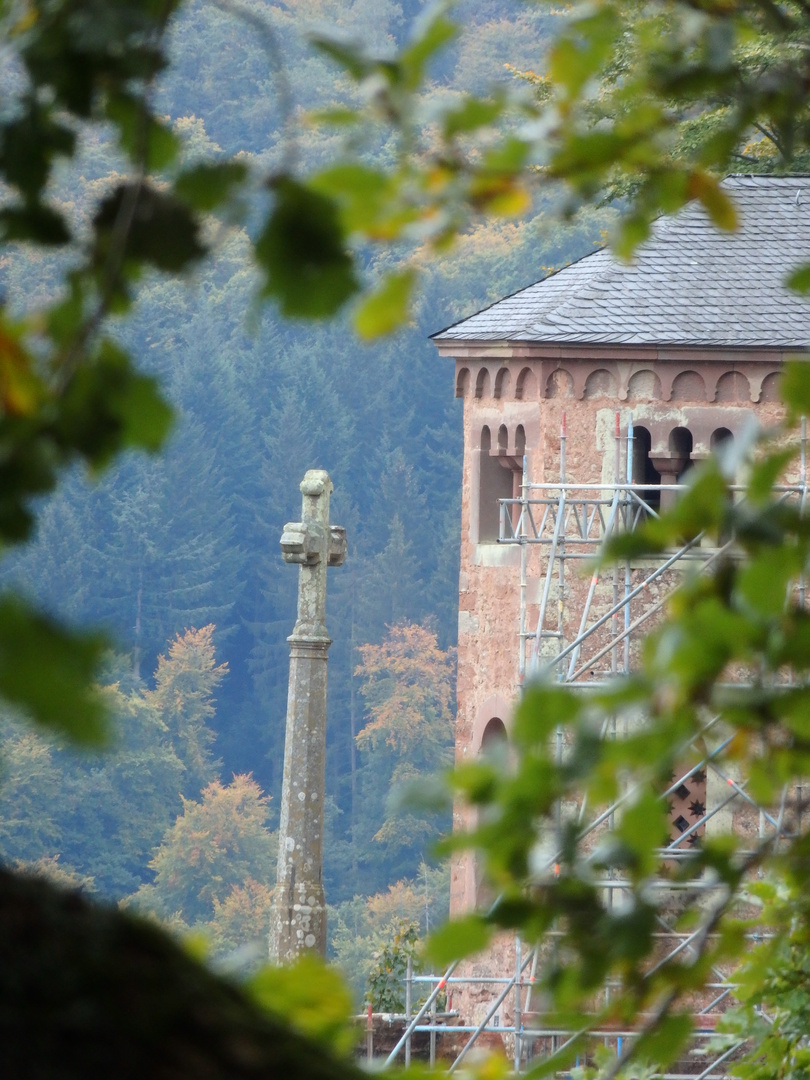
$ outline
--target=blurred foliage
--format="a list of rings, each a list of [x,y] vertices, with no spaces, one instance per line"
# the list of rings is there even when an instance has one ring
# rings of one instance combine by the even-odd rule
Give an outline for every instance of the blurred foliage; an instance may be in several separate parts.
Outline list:
[[[328,160],[309,159],[292,133],[293,106],[277,63],[263,80],[273,86],[249,121],[255,132],[276,123],[282,138],[252,163],[233,157],[226,118],[205,132],[185,118],[194,160],[181,161],[181,140],[158,107],[178,3],[170,0],[36,0],[4,4],[0,16],[12,57],[11,88],[0,114],[0,177],[5,187],[0,229],[4,242],[34,249],[42,274],[22,314],[4,304],[0,326],[0,543],[7,547],[29,537],[40,496],[52,491],[61,472],[78,461],[97,473],[126,448],[158,449],[171,417],[153,376],[139,372],[109,326],[131,310],[139,286],[197,265],[228,220],[249,226],[258,292],[293,317],[327,317],[352,301],[356,328],[369,338],[392,329],[413,310],[424,261],[444,254],[480,216],[525,215],[548,185],[561,185],[564,212],[607,191],[632,196],[615,238],[623,255],[646,236],[650,217],[697,199],[720,227],[733,228],[735,211],[717,184],[728,167],[777,170],[802,165],[808,142],[808,12],[803,4],[766,2],[576,3],[560,17],[541,74],[497,89],[426,96],[423,89],[459,36],[446,6],[425,8],[399,47],[380,34],[351,39],[364,5],[359,0],[344,13],[349,34],[315,31],[310,41],[341,70],[345,92],[310,119],[324,128]],[[791,1039],[791,1017],[803,1015],[783,958],[803,945],[806,844],[796,790],[810,763],[807,723],[808,616],[790,584],[806,570],[810,533],[798,507],[774,497],[770,486],[789,461],[765,452],[750,470],[747,501],[737,501],[717,464],[704,469],[673,516],[649,528],[632,554],[657,551],[690,530],[735,537],[735,552],[714,575],[691,580],[673,602],[669,622],[647,641],[640,672],[585,699],[557,685],[536,686],[525,695],[514,726],[519,758],[512,769],[487,761],[457,773],[456,791],[488,811],[474,839],[503,895],[492,911],[436,939],[436,956],[479,944],[497,928],[518,928],[530,940],[552,926],[560,932],[559,961],[548,966],[544,986],[562,1022],[579,1026],[586,1002],[608,976],[621,985],[602,1018],[628,1023],[641,1012],[652,1018],[631,1053],[664,1064],[689,1035],[685,1003],[741,946],[746,922],[736,914],[753,875],[782,872],[797,888],[766,968],[766,988],[786,1012],[779,1036]],[[762,802],[783,800],[790,839],[742,850],[735,837],[709,837],[683,873],[712,875],[719,887],[701,917],[692,956],[650,968],[656,910],[646,887],[663,827],[663,806],[654,796],[680,753],[696,742],[733,773],[747,775],[750,793]],[[102,738],[100,697],[88,688],[104,647],[100,637],[65,633],[52,619],[9,597],[0,607],[0,693],[42,724],[88,740]],[[597,805],[617,796],[632,775],[637,780],[613,834],[593,853],[584,851],[574,823],[556,824],[555,803],[586,797]],[[631,904],[607,909],[593,872],[620,871],[634,883]],[[268,56],[278,55],[278,31],[249,3],[241,16],[219,13],[231,26],[260,25]],[[59,170],[79,158],[90,180],[76,197],[59,198]],[[785,380],[789,406],[797,415],[808,407],[806,371],[794,366]],[[561,763],[548,748],[558,723],[570,733],[571,751]],[[603,742],[598,733],[606,717],[627,721],[625,737]],[[724,677],[738,667],[752,672],[753,688],[729,690]],[[99,148],[102,129],[115,141],[116,176]],[[390,514],[389,555],[409,554]],[[575,1044],[543,1066],[548,1071],[570,1066]],[[209,26],[214,48],[196,53],[221,59],[217,26]],[[300,5],[313,18],[336,10],[315,2]],[[204,738],[195,757],[201,775],[209,766]],[[216,97],[224,80],[199,80]],[[795,287],[810,289],[810,273],[799,272]],[[560,874],[548,877],[548,844]],[[396,21],[386,5],[380,25]]]

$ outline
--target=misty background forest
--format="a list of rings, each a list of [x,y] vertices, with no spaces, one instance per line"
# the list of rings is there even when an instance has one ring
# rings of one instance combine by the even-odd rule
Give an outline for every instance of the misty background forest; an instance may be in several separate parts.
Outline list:
[[[217,251],[187,283],[144,277],[135,313],[114,330],[145,370],[157,374],[177,413],[173,435],[160,457],[125,456],[97,479],[76,471],[39,509],[36,540],[4,561],[2,578],[73,624],[106,626],[116,645],[105,682],[114,722],[115,755],[91,754],[46,741],[10,716],[3,719],[0,855],[153,913],[173,927],[204,930],[218,954],[264,936],[274,877],[275,836],[282,773],[288,650],[286,639],[294,623],[297,573],[279,557],[281,527],[300,515],[299,483],[307,468],[325,468],[333,479],[332,520],[346,527],[350,550],[344,567],[329,574],[330,651],[325,882],[333,953],[361,986],[371,953],[403,918],[433,923],[447,911],[447,874],[431,857],[431,842],[448,823],[400,805],[396,796],[408,782],[451,760],[460,502],[461,416],[448,363],[438,360],[428,335],[592,249],[608,222],[609,211],[590,210],[567,227],[541,213],[474,227],[442,259],[429,262],[412,324],[377,344],[360,344],[346,318],[324,324],[294,323],[257,306],[245,227],[212,219]],[[201,155],[240,155],[265,169],[293,154],[314,165],[329,162],[332,143],[304,113],[352,100],[347,83],[304,41],[306,28],[324,20],[378,47],[401,43],[423,6],[420,0],[295,0],[279,5],[254,0],[235,9],[197,0],[186,4],[172,31],[172,62],[157,90],[159,107],[184,141],[186,163]],[[497,0],[463,0],[455,11],[464,31],[433,72],[428,97],[480,91],[538,63],[555,14]],[[64,268],[53,255],[7,248],[0,258],[0,287],[19,312],[50,297]],[[69,217],[111,182],[122,163],[97,129],[74,164],[61,170],[56,197]],[[400,253],[365,261],[371,278],[393,265]],[[389,150],[382,140],[373,152],[384,161]],[[262,25],[272,26],[278,57]],[[11,64],[2,78],[19,78]]]

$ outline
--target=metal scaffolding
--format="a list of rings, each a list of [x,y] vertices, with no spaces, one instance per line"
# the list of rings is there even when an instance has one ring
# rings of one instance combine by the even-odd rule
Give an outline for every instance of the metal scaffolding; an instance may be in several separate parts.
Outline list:
[[[560,478],[556,483],[531,483],[525,456],[519,497],[500,500],[500,544],[520,546],[519,681],[540,675],[586,691],[632,669],[639,636],[650,631],[687,569],[703,574],[731,551],[734,539],[711,547],[701,533],[660,557],[594,570],[586,587],[581,572],[585,561],[597,562],[604,545],[620,533],[632,531],[673,502],[684,485],[657,485],[634,479],[633,426],[631,417],[623,436],[616,416],[613,483],[574,483],[567,478],[565,417],[560,436]],[[447,1070],[454,1073],[482,1034],[506,1036],[515,1071],[519,1073],[533,1056],[557,1052],[582,1034],[548,1026],[533,999],[536,973],[543,960],[543,942],[530,948],[516,939],[514,971],[492,980],[492,1001],[479,1025],[451,1025],[447,1017],[435,1022],[438,996],[472,980],[456,975],[457,963],[440,976],[408,977],[407,1002],[412,1000],[412,983],[422,982],[431,988],[425,1003],[413,1016],[408,1006],[404,1033],[385,1063],[390,1065],[403,1051],[409,1059],[412,1036],[430,1032],[433,1058],[438,1033],[462,1039]],[[711,777],[723,795],[687,820],[676,818],[671,842],[660,849],[662,864],[682,859],[716,815],[732,806],[746,805],[758,815],[760,836],[787,837],[783,808],[761,807],[748,793],[746,780],[729,776],[717,761],[728,741],[716,716],[675,757],[686,762],[660,797],[671,801],[698,778]],[[725,1008],[734,992],[733,973],[716,967],[705,1003],[695,1008],[695,1038],[682,1071],[662,1074],[668,1080],[726,1080],[727,1067],[744,1044],[714,1049],[712,1041],[717,1014]],[[681,932],[663,907],[658,916],[660,952],[656,965],[694,949],[704,927]],[[615,814],[635,793],[630,788],[609,806],[592,812],[583,801],[578,810],[579,839],[611,826]],[[778,499],[796,500],[803,510],[807,502],[806,425],[802,420],[799,482],[775,488]],[[710,896],[713,885],[705,880],[674,882],[662,877],[651,886],[663,890],[681,889]],[[595,1029],[588,1035],[621,1053],[623,1044],[637,1032]],[[629,881],[607,876],[599,883],[617,904],[630,886]],[[529,597],[532,551],[539,544],[542,554],[534,597]],[[544,871],[550,874],[561,853],[551,850]],[[506,1002],[513,1021],[507,1026],[497,1023]],[[799,581],[796,586],[803,604],[805,581]],[[575,597],[580,610],[570,611],[569,597]],[[558,752],[562,753],[564,733],[558,730]],[[736,498],[744,498],[744,488],[733,487]],[[536,618],[529,619],[530,608],[537,608]],[[602,990],[607,1001],[612,987]]]

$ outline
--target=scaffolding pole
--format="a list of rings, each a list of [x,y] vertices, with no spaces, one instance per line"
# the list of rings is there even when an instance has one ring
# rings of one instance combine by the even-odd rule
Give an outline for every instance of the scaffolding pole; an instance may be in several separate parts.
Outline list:
[[[567,477],[565,413],[561,421],[558,483],[531,483],[524,455],[519,498],[500,500],[500,544],[520,544],[519,682],[543,675],[585,691],[632,669],[634,635],[658,614],[678,587],[680,574],[688,568],[704,574],[733,551],[734,538],[713,548],[699,534],[656,560],[615,565],[605,588],[612,600],[598,609],[599,571],[592,572],[571,639],[567,640],[567,563],[596,560],[605,545],[621,531],[631,531],[659,513],[654,496],[677,497],[684,485],[654,485],[634,475],[634,424],[630,415],[623,438],[620,412],[615,413],[613,483],[576,484]],[[441,977],[409,975],[407,1028],[385,1064],[392,1063],[405,1046],[409,1060],[413,1033],[431,1032],[431,1048],[439,1034],[467,1037],[448,1065],[448,1073],[456,1071],[482,1034],[512,1037],[511,1057],[516,1074],[530,1061],[532,1047],[542,1041],[552,1056],[577,1043],[597,1038],[623,1054],[623,1043],[636,1037],[639,1031],[596,1027],[573,1032],[542,1022],[542,1013],[531,1011],[535,981],[543,963],[540,943],[526,950],[518,938],[512,975],[481,979],[455,975],[455,963]],[[676,751],[676,758],[693,755],[693,764],[677,769],[661,798],[668,799],[701,770],[716,777],[726,793],[659,851],[662,861],[677,861],[687,853],[682,847],[716,816],[737,802],[758,810],[762,837],[771,833],[774,845],[790,836],[785,824],[785,793],[776,813],[758,804],[746,790],[746,782],[727,775],[717,761],[731,739],[714,733],[719,720],[715,715]],[[661,1073],[662,1080],[728,1080],[728,1066],[744,1044],[713,1050],[711,1044],[714,1012],[734,995],[733,977],[713,966],[713,981],[705,986],[712,998],[696,1010],[695,1040],[701,1044],[701,1068],[687,1073]],[[491,984],[494,995],[478,1024],[436,1023],[435,1002],[442,987]],[[666,947],[656,966],[683,954],[694,953],[702,928],[678,932],[672,921],[659,911],[657,936]],[[584,799],[578,811],[579,841],[604,826],[609,828],[618,809],[639,791],[632,785],[608,806],[588,819]],[[804,514],[807,501],[807,426],[802,419],[798,484],[774,487],[777,499],[796,501]],[[531,552],[539,549],[543,563],[535,631],[529,630]],[[652,889],[702,892],[708,898],[717,886],[706,880],[674,881],[662,878],[649,882]],[[630,882],[612,875],[594,879],[611,899],[632,887]],[[422,981],[432,989],[416,1015],[411,1016],[412,984]],[[493,1021],[504,1002],[513,1000],[513,1024],[497,1026]],[[806,580],[803,574],[794,585],[802,607],[805,602]],[[554,849],[544,864],[550,874],[561,854]],[[615,726],[605,721],[602,737],[615,737]],[[554,948],[560,933],[552,931],[543,938]],[[563,753],[563,731],[557,729],[557,755]],[[653,584],[661,590],[657,600],[647,600]],[[744,488],[731,485],[735,498],[744,498]],[[557,593],[556,620],[551,608],[554,585]],[[712,735],[717,742],[713,750],[707,749],[706,738]],[[606,1002],[611,986],[604,986]]]

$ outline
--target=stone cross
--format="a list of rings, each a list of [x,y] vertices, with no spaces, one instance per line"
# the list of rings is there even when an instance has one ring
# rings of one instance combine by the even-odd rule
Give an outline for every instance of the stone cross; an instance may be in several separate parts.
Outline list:
[[[329,501],[333,486],[325,470],[308,470],[300,486],[303,497],[301,522],[285,524],[281,544],[284,561],[300,565],[297,620],[290,638],[290,664],[276,890],[271,915],[270,958],[280,964],[292,963],[303,951],[326,955],[326,911],[322,881],[327,667],[327,654],[330,643],[325,624],[326,584],[327,567],[343,564],[346,552],[345,529],[329,524]]]

